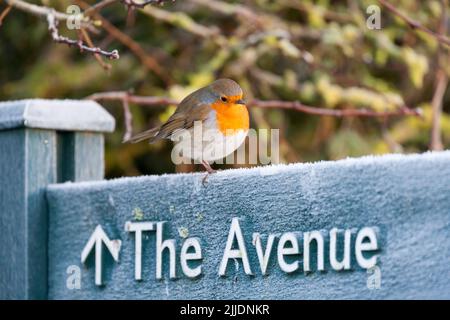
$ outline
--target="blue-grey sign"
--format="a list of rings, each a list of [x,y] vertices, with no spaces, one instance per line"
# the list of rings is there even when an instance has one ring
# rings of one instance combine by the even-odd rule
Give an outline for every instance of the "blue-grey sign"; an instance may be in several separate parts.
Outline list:
[[[169,175],[119,179],[110,181],[57,184],[48,187],[49,218],[49,298],[101,299],[106,298],[172,299],[235,298],[249,299],[376,298],[450,298],[450,183],[450,152],[406,156],[396,155],[328,162],[224,171],[210,177],[206,186],[202,184],[203,174]]]

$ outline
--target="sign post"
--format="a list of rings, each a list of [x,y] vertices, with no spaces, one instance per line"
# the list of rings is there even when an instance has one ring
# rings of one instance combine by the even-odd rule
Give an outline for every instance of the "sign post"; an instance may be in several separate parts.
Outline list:
[[[104,151],[103,132],[113,131],[114,119],[97,103],[89,101],[57,100],[22,100],[0,103],[0,253],[0,299],[46,299],[48,289],[47,268],[48,218],[45,191],[48,184],[69,181],[81,181],[102,179],[104,175]]]

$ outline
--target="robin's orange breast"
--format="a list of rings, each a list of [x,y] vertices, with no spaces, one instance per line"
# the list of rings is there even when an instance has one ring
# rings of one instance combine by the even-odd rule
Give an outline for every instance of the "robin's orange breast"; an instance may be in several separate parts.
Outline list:
[[[217,101],[210,106],[216,111],[216,118],[217,124],[219,129],[223,135],[233,135],[238,130],[242,130],[247,131],[249,128],[249,116],[248,111],[245,105],[239,104],[229,103],[225,103],[221,101]]]

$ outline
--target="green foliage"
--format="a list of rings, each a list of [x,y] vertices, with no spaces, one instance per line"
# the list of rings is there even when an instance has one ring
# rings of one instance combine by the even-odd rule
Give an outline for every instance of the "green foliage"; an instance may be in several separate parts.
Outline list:
[[[167,96],[178,99],[220,77],[233,78],[243,86],[247,98],[293,100],[322,108],[365,108],[379,111],[394,110],[402,106],[423,106],[424,118],[369,119],[365,118],[342,119],[313,116],[289,110],[251,110],[252,128],[281,128],[281,157],[283,161],[308,161],[393,152],[419,152],[429,149],[432,113],[430,104],[434,93],[436,71],[439,66],[437,57],[438,43],[435,38],[423,32],[414,30],[387,10],[381,9],[381,30],[370,30],[366,25],[367,7],[375,1],[318,1],[264,0],[222,1],[178,0],[161,6],[150,6],[135,12],[134,24],[127,23],[127,14],[123,6],[118,3],[101,11],[102,15],[139,45],[147,58],[138,56],[123,42],[109,37],[104,30],[98,35],[91,34],[94,43],[108,50],[119,49],[121,58],[116,61],[105,61],[113,66],[106,72],[92,56],[51,41],[45,20],[13,9],[0,28],[0,100],[35,97],[44,98],[81,98],[96,92],[116,90],[133,90],[136,95]],[[150,145],[145,143],[130,145],[121,143],[124,130],[121,102],[102,103],[117,119],[117,131],[106,138],[107,177],[168,172],[176,170],[170,160],[171,143],[167,142]],[[400,10],[432,30],[438,30],[441,13],[440,1],[397,1]],[[166,120],[174,110],[174,106],[150,107],[131,105],[135,133]],[[444,112],[441,120],[443,144],[450,147],[450,94],[443,99]],[[52,6],[61,11],[73,2],[51,0],[37,3]],[[60,33],[76,39],[77,34],[60,23]],[[153,59],[164,75],[155,72],[142,59]],[[449,48],[443,47],[442,51],[448,62]]]

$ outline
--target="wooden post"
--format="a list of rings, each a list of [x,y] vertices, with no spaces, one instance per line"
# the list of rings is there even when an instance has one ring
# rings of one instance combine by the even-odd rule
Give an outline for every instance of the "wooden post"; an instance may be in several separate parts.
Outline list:
[[[57,182],[95,180],[102,179],[104,175],[104,138],[102,133],[113,131],[115,123],[113,118],[97,103],[90,101],[60,100],[23,100],[0,103],[0,258],[0,299],[47,299],[47,258],[48,218],[45,189],[48,184]]]

